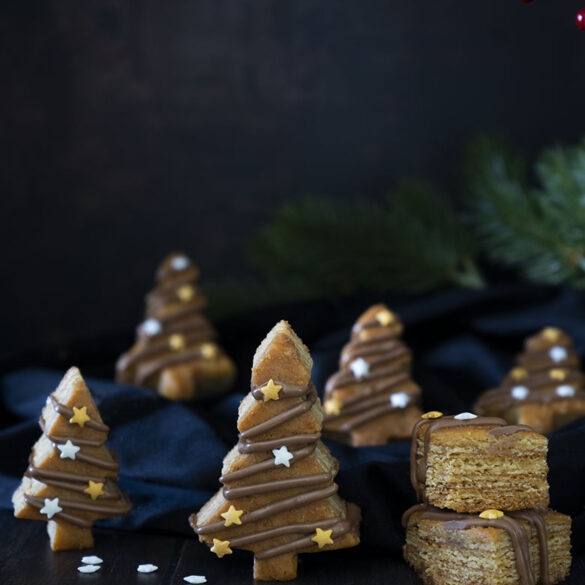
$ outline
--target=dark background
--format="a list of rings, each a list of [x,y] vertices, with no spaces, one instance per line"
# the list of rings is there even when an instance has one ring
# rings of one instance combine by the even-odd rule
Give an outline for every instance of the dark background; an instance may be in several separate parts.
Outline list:
[[[431,179],[450,192],[459,190],[459,167],[466,142],[479,131],[502,132],[529,153],[557,140],[575,141],[581,136],[585,86],[585,35],[574,24],[576,10],[585,7],[585,0],[538,0],[528,5],[516,0],[371,1],[267,0],[88,1],[38,0],[0,4],[0,208],[3,275],[0,297],[0,356],[6,359],[32,349],[63,346],[79,340],[131,332],[142,313],[142,297],[151,285],[155,265],[170,249],[183,249],[195,257],[208,280],[247,273],[242,248],[248,234],[269,217],[277,202],[305,193],[378,197],[404,174]]]

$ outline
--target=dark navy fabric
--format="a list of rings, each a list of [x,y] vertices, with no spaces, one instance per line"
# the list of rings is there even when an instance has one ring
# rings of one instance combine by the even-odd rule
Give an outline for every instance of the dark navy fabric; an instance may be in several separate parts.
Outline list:
[[[425,410],[439,410],[451,414],[471,409],[474,400],[483,389],[495,386],[512,364],[524,337],[547,325],[560,326],[574,337],[578,354],[585,354],[585,296],[581,293],[562,289],[517,286],[494,288],[478,292],[451,290],[414,298],[365,297],[327,300],[271,309],[231,319],[221,324],[222,339],[241,367],[235,392],[213,403],[188,405],[171,403],[150,392],[100,379],[86,378],[104,420],[111,428],[109,443],[120,458],[120,487],[129,493],[134,504],[132,514],[103,524],[133,530],[152,528],[191,534],[186,517],[197,509],[217,490],[223,456],[237,441],[236,417],[238,405],[248,388],[248,376],[254,349],[277,319],[287,318],[311,349],[314,361],[313,379],[321,391],[328,375],[335,371],[340,348],[347,341],[353,321],[373,302],[384,301],[401,314],[405,325],[405,339],[415,354],[413,376],[423,388]],[[404,538],[400,522],[401,513],[415,502],[409,479],[409,444],[405,442],[379,447],[353,448],[325,440],[341,464],[337,479],[342,497],[363,507],[362,541],[399,556]],[[9,421],[0,432],[0,507],[11,508],[10,498],[26,467],[31,447],[41,432],[36,424],[47,395],[57,386],[63,371],[29,368],[9,373],[0,380],[2,420]],[[574,517],[573,547],[576,551],[585,549],[585,418],[550,434],[549,450],[551,506]]]

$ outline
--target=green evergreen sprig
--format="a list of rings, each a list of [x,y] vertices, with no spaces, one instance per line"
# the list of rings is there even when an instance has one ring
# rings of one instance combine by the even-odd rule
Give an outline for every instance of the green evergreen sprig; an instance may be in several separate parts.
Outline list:
[[[575,147],[559,146],[546,149],[538,158],[534,167],[534,177],[538,185],[532,187],[525,160],[504,141],[496,139],[478,138],[470,149],[466,172],[472,223],[482,251],[491,262],[516,269],[526,279],[539,283],[556,284],[566,283],[580,288],[585,287],[585,140]]]
[[[278,209],[272,221],[253,239],[250,250],[252,262],[269,281],[293,279],[318,294],[347,294],[365,290],[374,291],[421,292],[452,283],[474,287],[481,286],[483,282],[473,260],[473,240],[461,224],[450,206],[424,183],[404,183],[382,203],[364,199],[342,201],[325,198],[307,197],[284,205]]]

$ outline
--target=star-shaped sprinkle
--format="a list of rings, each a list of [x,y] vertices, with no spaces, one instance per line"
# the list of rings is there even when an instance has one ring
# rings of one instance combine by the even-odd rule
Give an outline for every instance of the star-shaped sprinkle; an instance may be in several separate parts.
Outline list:
[[[185,339],[183,335],[179,334],[173,334],[169,336],[168,343],[171,350],[177,351],[183,349],[185,346]]]
[[[288,450],[286,446],[282,446],[281,448],[277,449],[273,449],[272,452],[274,456],[274,461],[275,465],[283,465],[290,468],[290,461],[295,456]]]
[[[202,356],[206,359],[210,359],[216,356],[217,354],[217,347],[215,344],[211,343],[205,343],[201,345],[200,350]]]
[[[317,528],[315,534],[311,539],[311,540],[317,544],[319,549],[328,544],[333,544],[334,541],[331,537],[332,529],[324,530]]]
[[[82,573],[88,574],[97,572],[101,567],[98,565],[85,564],[87,565],[82,565],[77,568],[78,571]]]
[[[375,315],[375,319],[383,326],[387,326],[391,323],[395,321],[395,315],[390,311],[385,309],[380,311]]]
[[[330,415],[336,415],[340,414],[342,403],[338,400],[333,398],[324,402],[323,406],[326,413]]]
[[[154,318],[149,318],[142,323],[142,330],[146,335],[151,336],[158,335],[162,331],[162,327],[161,322]]]
[[[153,564],[141,564],[137,566],[137,572],[144,573],[150,573],[154,572],[158,570],[158,566],[157,566]]]
[[[443,416],[443,413],[439,411],[430,411],[421,415],[421,418],[426,419],[434,419],[439,418]]]
[[[191,285],[184,285],[179,287],[176,292],[177,296],[181,301],[186,302],[190,301],[194,297],[195,293],[195,288]]]
[[[569,385],[561,385],[556,388],[555,392],[557,396],[562,397],[573,397],[575,394],[575,389],[573,386]]]
[[[560,332],[561,333],[559,329],[555,327],[546,327],[542,332],[543,337],[549,341],[553,342],[557,341],[560,336]]]
[[[564,369],[554,368],[556,369],[551,369],[549,372],[549,377],[552,379],[562,381],[567,377],[567,373]]]
[[[460,420],[471,420],[477,418],[477,415],[474,414],[469,412],[463,412],[453,417],[455,418],[453,419]]]
[[[530,393],[529,389],[527,387],[523,386],[515,386],[511,389],[510,393],[512,397],[516,400],[523,400],[528,397]]]
[[[282,388],[282,385],[276,384],[272,378],[260,389],[260,390],[264,396],[263,401],[266,402],[270,400],[279,400],[279,393]]]
[[[44,501],[44,506],[40,509],[40,513],[46,515],[50,520],[54,516],[62,511],[62,509],[59,505],[59,498],[57,497],[53,499],[45,498]]]
[[[350,367],[356,379],[361,379],[368,375],[370,370],[370,366],[367,361],[362,358],[358,358],[350,363]]]
[[[202,584],[207,582],[207,580],[205,576],[195,575],[184,576],[183,580],[191,584]]]
[[[510,372],[510,376],[515,380],[522,379],[526,377],[527,377],[528,373],[526,369],[519,367],[515,367],[517,368],[513,368]]]
[[[244,511],[236,509],[234,505],[230,505],[229,509],[225,513],[220,514],[225,520],[225,527],[229,527],[233,524],[239,525],[243,524],[240,518]]]
[[[410,398],[408,394],[404,392],[396,392],[398,393],[391,394],[389,398],[392,407],[397,408],[404,408],[409,404]]]
[[[492,520],[500,518],[504,516],[504,514],[502,511],[494,509],[487,509],[489,510],[485,510],[479,514],[479,517],[483,519],[488,519]]]
[[[189,258],[183,255],[178,255],[173,257],[171,261],[171,266],[173,270],[177,271],[181,271],[185,269],[189,266],[190,262]]]
[[[105,493],[103,489],[104,483],[102,482],[95,482],[89,479],[88,485],[89,486],[82,491],[90,496],[92,500],[96,500],[97,498]]]
[[[73,412],[73,416],[69,419],[69,423],[74,424],[78,424],[82,428],[84,427],[85,423],[91,420],[87,413],[87,408],[88,407],[84,406],[80,408],[74,407],[72,408]]]
[[[549,349],[549,357],[556,363],[562,362],[567,359],[567,351],[564,347],[560,346],[555,346]]]
[[[231,542],[228,540],[224,541],[214,538],[213,541],[213,545],[210,550],[216,554],[220,558],[227,554],[231,554],[233,552],[229,546]]]
[[[68,439],[65,444],[61,445],[56,445],[60,452],[60,458],[64,459],[68,458],[74,461],[77,453],[81,448],[73,444],[71,440]]]
[[[91,556],[86,556],[82,557],[81,562],[85,564],[94,565],[98,565],[103,563],[103,559],[97,556],[93,555]]]

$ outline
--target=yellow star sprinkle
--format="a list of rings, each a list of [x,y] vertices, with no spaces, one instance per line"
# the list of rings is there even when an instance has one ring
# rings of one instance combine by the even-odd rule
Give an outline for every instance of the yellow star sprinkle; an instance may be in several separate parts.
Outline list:
[[[184,302],[188,302],[193,298],[195,294],[195,290],[193,286],[189,285],[183,285],[177,289],[176,293],[179,299]]]
[[[387,326],[395,321],[395,316],[391,311],[387,310],[383,310],[378,312],[375,316],[376,320],[383,326]]]
[[[85,423],[91,420],[87,413],[87,406],[80,407],[82,408],[73,407],[73,416],[69,419],[69,423],[73,424],[77,424],[83,428]]]
[[[443,413],[439,411],[430,411],[428,412],[423,414],[422,417],[424,419],[434,419],[439,418],[443,416]]]
[[[527,377],[528,373],[525,368],[517,367],[515,368],[514,368],[510,371],[510,375],[512,378],[517,380],[520,379]]]
[[[547,327],[542,330],[542,336],[549,341],[553,342],[557,341],[560,336],[561,332],[558,328],[554,327]]]
[[[179,334],[171,334],[168,340],[169,347],[173,350],[177,351],[183,349],[185,346],[185,340],[183,335]]]
[[[328,400],[324,402],[323,406],[326,413],[330,415],[336,415],[340,414],[341,409],[342,405],[340,401],[334,398]]]
[[[225,526],[228,527],[233,524],[240,525],[242,524],[240,517],[243,513],[243,510],[237,510],[234,505],[230,505],[230,508],[225,512],[220,515],[225,519]]]
[[[266,402],[270,400],[279,400],[279,392],[282,388],[282,386],[275,383],[272,377],[265,386],[260,389],[264,396],[263,402]]]
[[[92,500],[96,500],[100,496],[104,494],[103,486],[104,486],[103,482],[95,482],[89,479],[89,483],[88,487],[83,490],[85,494],[86,492],[90,496]]]
[[[491,520],[500,518],[504,516],[504,514],[502,511],[494,509],[489,509],[484,511],[479,514],[479,517],[483,519],[489,519]]]
[[[321,548],[327,544],[333,544],[334,541],[331,537],[332,529],[327,530],[323,530],[317,527],[315,535],[310,539],[317,544],[318,544],[318,548]]]
[[[563,369],[556,368],[550,370],[549,373],[550,378],[561,381],[564,380],[567,376],[567,371]]]
[[[230,540],[222,541],[218,539],[214,538],[213,541],[213,546],[210,550],[216,554],[220,558],[227,554],[232,554],[233,551],[229,548]]]
[[[201,345],[200,349],[202,356],[206,359],[210,359],[216,356],[217,352],[217,347],[212,343],[205,343]]]

